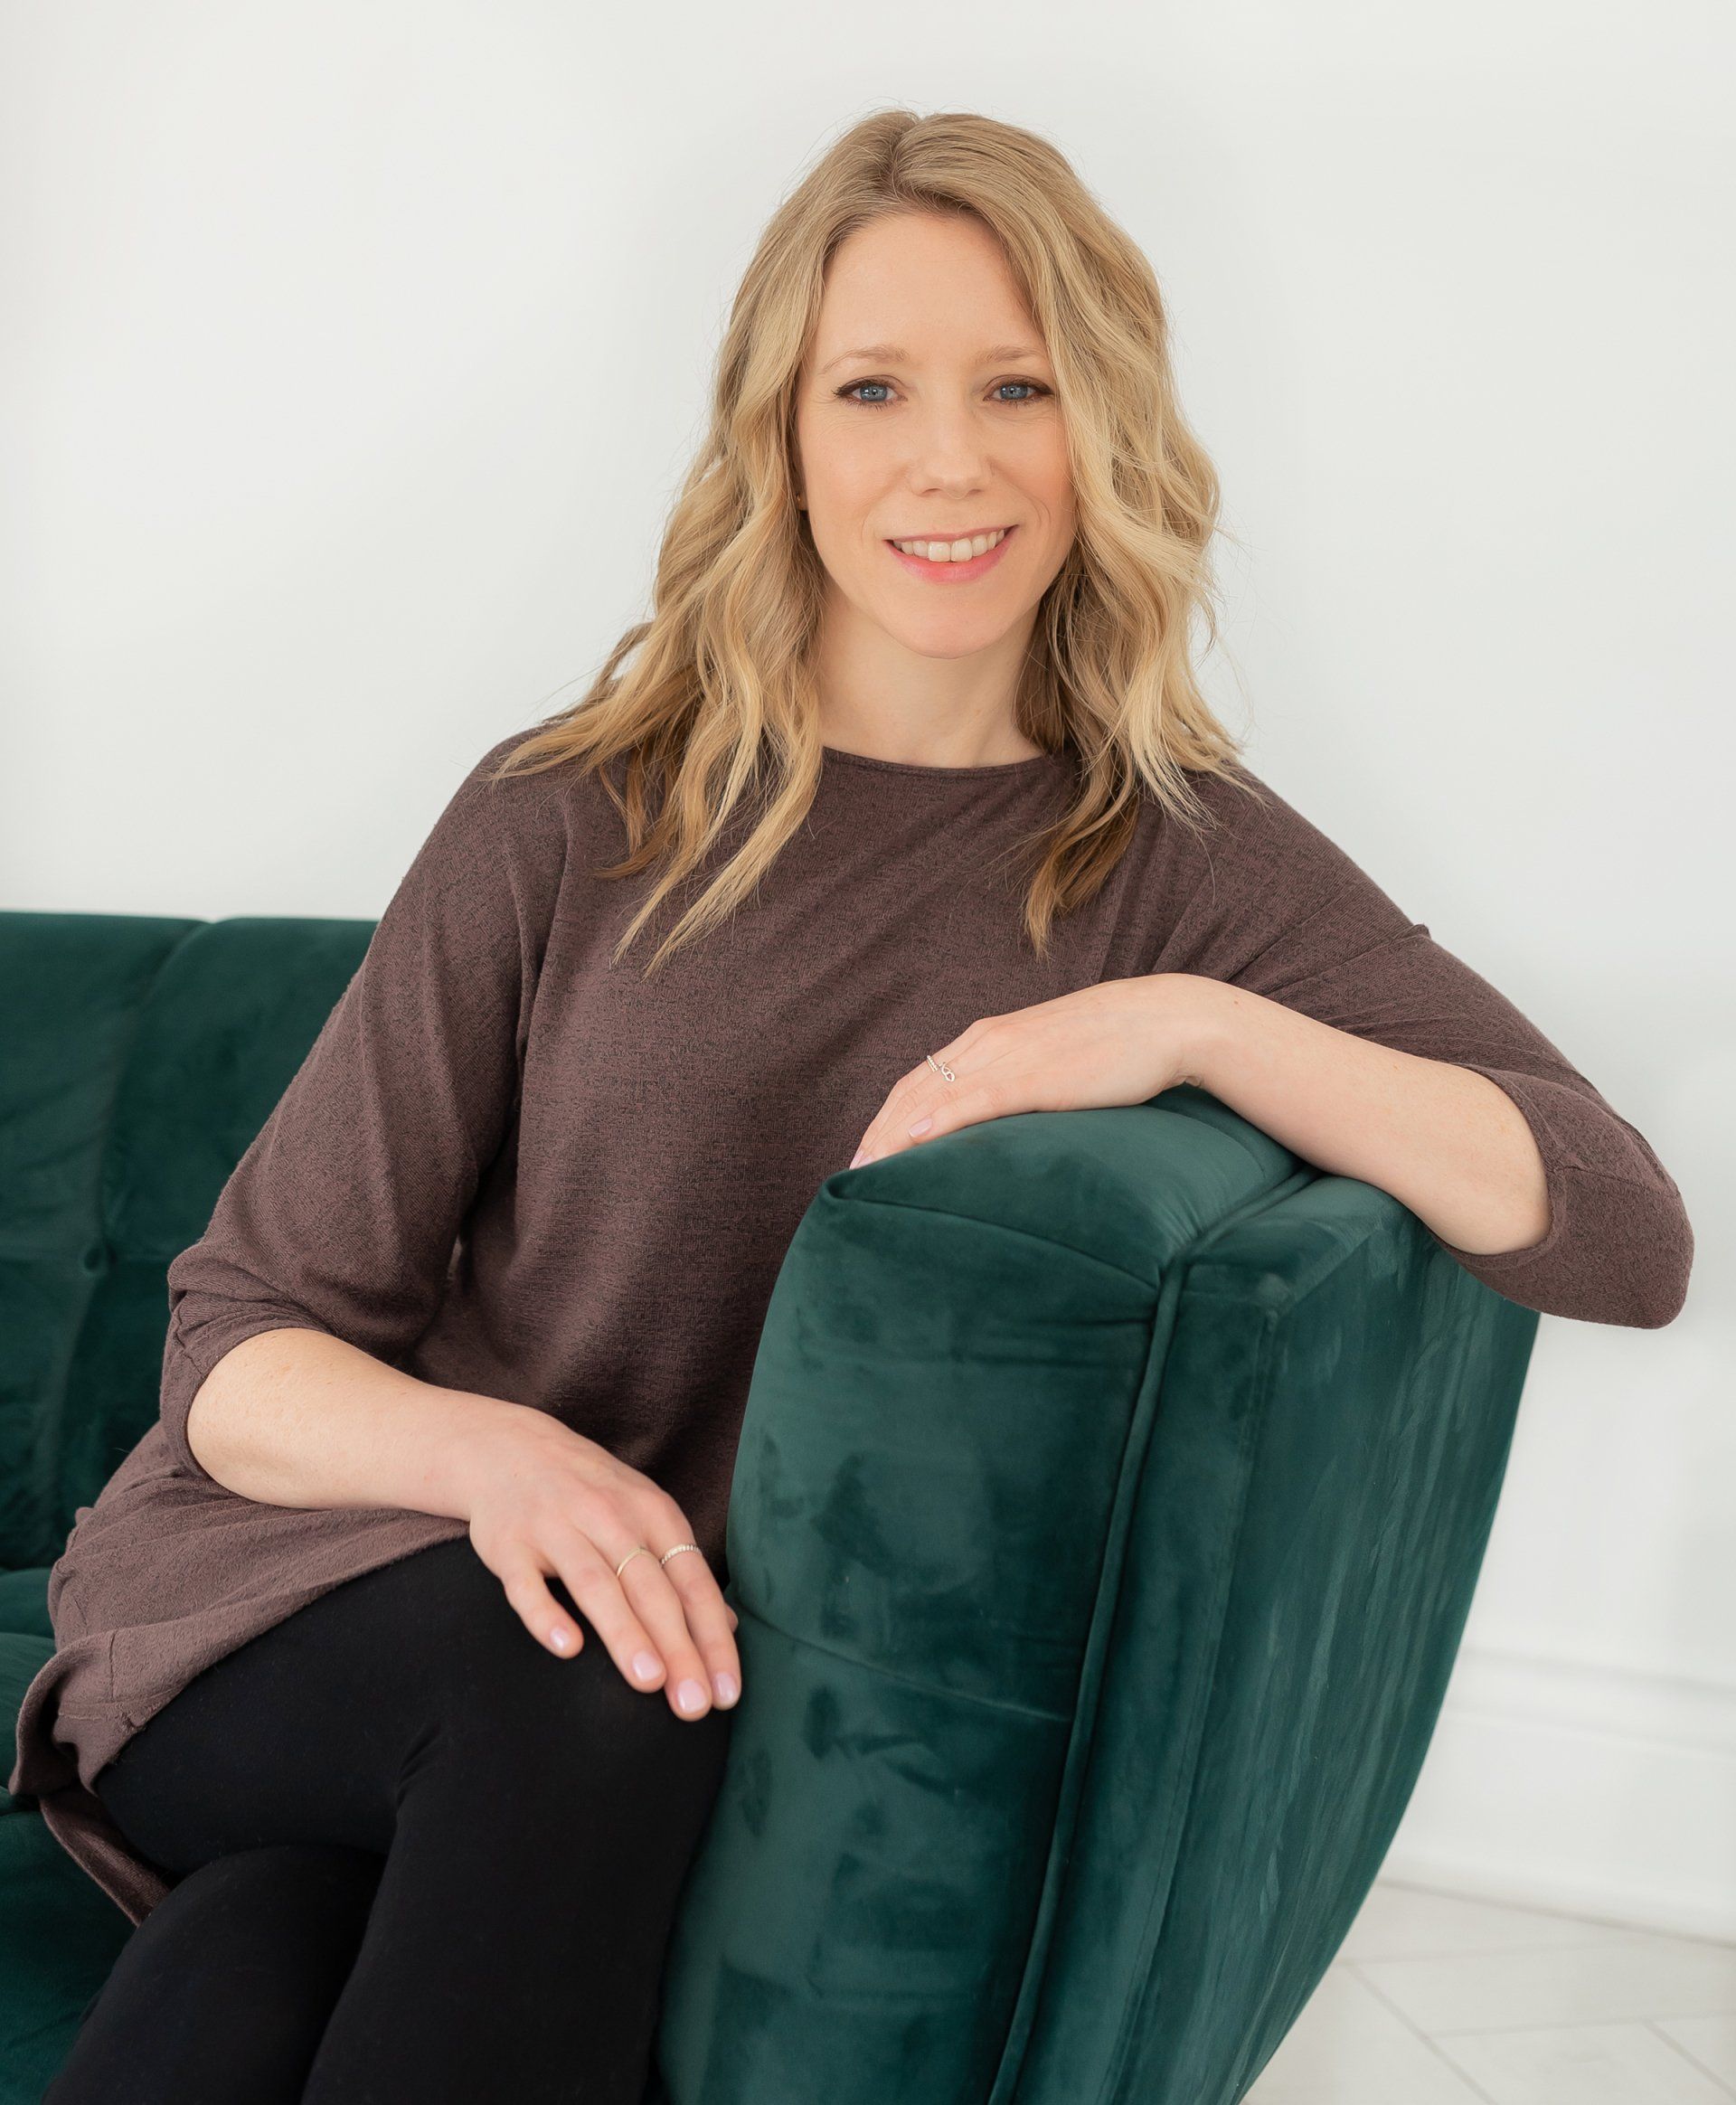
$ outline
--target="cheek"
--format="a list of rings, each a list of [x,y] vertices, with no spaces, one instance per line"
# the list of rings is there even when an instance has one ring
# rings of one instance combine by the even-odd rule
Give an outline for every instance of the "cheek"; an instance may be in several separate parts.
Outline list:
[[[828,571],[838,579],[850,581],[854,590],[863,590],[875,574],[880,547],[868,529],[862,508],[834,495],[828,507],[814,524],[815,544]]]
[[[1074,515],[1074,501],[1071,461],[1063,432],[1058,425],[1032,464],[1032,487],[1038,492],[1046,511],[1059,527],[1071,529]]]
[[[875,499],[885,477],[884,443],[874,431],[844,423],[823,412],[797,423],[805,477],[811,496],[843,524],[854,519],[858,523]]]
[[[878,575],[885,554],[875,529],[887,514],[886,479],[873,462],[844,463],[834,460],[819,486],[808,485],[809,510],[816,547],[835,572],[849,572],[865,581]]]

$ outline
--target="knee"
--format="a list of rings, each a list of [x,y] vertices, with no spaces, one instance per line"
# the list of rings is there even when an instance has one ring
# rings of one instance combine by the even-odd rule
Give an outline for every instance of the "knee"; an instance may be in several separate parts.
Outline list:
[[[624,1795],[704,1795],[721,1781],[734,1713],[716,1706],[693,1720],[676,1714],[663,1686],[646,1691],[628,1683],[597,1632],[587,1626],[584,1644],[576,1655],[563,1659],[549,1652],[519,1627],[492,1657],[483,1688],[473,1687],[463,1715],[448,1721],[448,1758],[475,1764],[486,1777],[512,1779],[525,1791],[533,1791],[539,1778],[561,1793],[571,1793],[576,1778]]]
[[[448,1590],[434,1619],[444,1647],[436,1695],[438,1725],[417,1759],[439,1761],[447,1772],[471,1771],[476,1788],[491,1793],[503,1779],[515,1779],[522,1795],[534,1798],[539,1777],[570,1793],[576,1776],[631,1790],[703,1795],[720,1780],[734,1712],[715,1706],[693,1720],[676,1713],[663,1685],[646,1691],[628,1682],[596,1628],[585,1620],[581,1648],[568,1657],[557,1656],[534,1638],[507,1600],[497,1577],[472,1552],[450,1559],[439,1576]]]

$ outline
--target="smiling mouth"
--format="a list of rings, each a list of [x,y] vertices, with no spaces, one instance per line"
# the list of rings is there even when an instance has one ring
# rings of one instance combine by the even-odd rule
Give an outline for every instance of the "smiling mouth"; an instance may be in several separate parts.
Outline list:
[[[889,538],[888,545],[910,559],[941,565],[950,562],[964,563],[978,560],[1000,545],[1016,530],[1013,525],[987,529],[975,535],[926,538],[922,536]]]
[[[1017,529],[1016,525],[999,530],[995,536],[978,535],[968,543],[897,543],[888,538],[884,544],[910,578],[931,587],[958,589],[986,577],[1001,562]],[[967,552],[954,557],[949,551],[963,545]],[[930,547],[938,551],[938,561],[926,552]]]

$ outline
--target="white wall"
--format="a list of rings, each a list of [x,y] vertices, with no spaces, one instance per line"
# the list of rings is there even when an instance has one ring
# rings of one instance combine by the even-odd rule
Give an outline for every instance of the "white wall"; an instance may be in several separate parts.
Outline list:
[[[1651,1138],[1684,1188],[1700,1249],[1688,1309],[1659,1334],[1544,1319],[1495,1535],[1448,1710],[1388,1869],[1642,1921],[1736,1933],[1736,1465],[1731,892],[1731,14],[1705,0],[1375,9],[1352,1],[976,9],[589,8],[545,1],[58,4],[7,10],[0,149],[5,326],[0,343],[0,904],[50,909],[376,914],[457,779],[486,745],[570,696],[644,604],[658,524],[696,435],[725,303],[773,202],[838,127],[882,102],[981,109],[1052,137],[1152,256],[1173,307],[1184,399],[1226,481],[1231,651],[1212,688],[1264,772],[1443,940],[1505,988]]]

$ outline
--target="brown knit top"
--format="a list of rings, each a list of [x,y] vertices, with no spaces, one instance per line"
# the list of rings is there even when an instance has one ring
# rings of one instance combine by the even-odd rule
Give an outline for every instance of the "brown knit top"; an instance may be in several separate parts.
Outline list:
[[[650,1476],[680,1501],[721,1581],[732,1463],[759,1335],[782,1254],[820,1182],[843,1169],[895,1079],[971,1023],[1112,977],[1183,970],[1244,986],[1350,1033],[1486,1074],[1519,1104],[1546,1162],[1552,1225],[1532,1249],[1455,1260],[1516,1303],[1580,1320],[1655,1327],[1682,1306],[1694,1246],[1680,1193],[1645,1139],[1509,1001],[1404,913],[1350,858],[1267,786],[1264,806],[1230,782],[1195,778],[1215,823],[1203,837],[1147,800],[1132,845],[1094,901],[1055,924],[1051,958],[1038,964],[1020,925],[1025,865],[994,859],[1064,808],[1072,767],[1061,754],[964,769],[889,763],[827,748],[815,805],[752,898],[720,930],[675,953],[647,984],[643,966],[669,911],[614,967],[609,952],[652,881],[592,875],[627,852],[626,831],[600,784],[567,769],[490,785],[485,775],[524,734],[494,744],[460,783],[388,905],[360,966],[294,1079],[223,1189],[205,1234],[171,1263],[160,1415],[72,1528],[48,1589],[57,1650],[25,1694],[11,1784],[135,1922],[168,1890],[117,1832],[89,1787],[129,1736],[200,1670],[347,1578],[467,1530],[463,1520],[392,1508],[295,1509],[249,1501],[213,1480],[193,1458],[184,1430],[193,1392],[223,1353],[253,1333],[287,1325],[331,1333],[429,1382],[542,1407]]]

